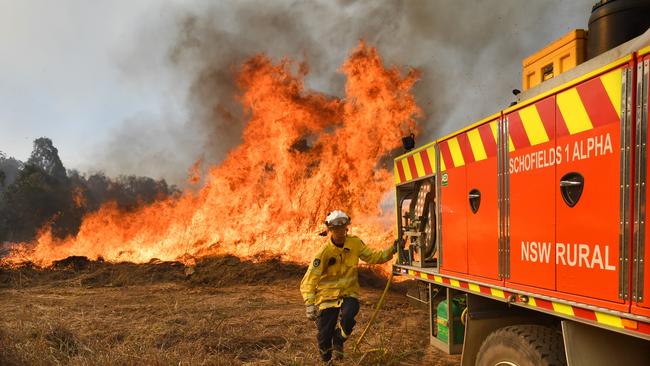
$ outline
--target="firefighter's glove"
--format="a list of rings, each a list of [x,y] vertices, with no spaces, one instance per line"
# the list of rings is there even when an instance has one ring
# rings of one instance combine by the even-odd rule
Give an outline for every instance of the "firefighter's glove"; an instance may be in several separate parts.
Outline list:
[[[319,310],[317,305],[311,304],[306,306],[306,315],[308,319],[313,321],[316,320],[319,314]]]
[[[400,250],[398,249],[404,249],[405,245],[405,242],[403,238],[399,238],[395,240],[393,244],[393,253],[396,253]]]

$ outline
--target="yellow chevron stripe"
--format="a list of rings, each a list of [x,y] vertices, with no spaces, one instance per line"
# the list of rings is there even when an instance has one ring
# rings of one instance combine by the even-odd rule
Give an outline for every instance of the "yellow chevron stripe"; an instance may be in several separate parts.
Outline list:
[[[533,307],[537,307],[537,305],[535,299],[536,298],[530,297],[529,298],[528,305],[532,306]]]
[[[460,282],[458,280],[450,279],[450,284],[455,287],[460,287]]]
[[[563,314],[571,316],[574,316],[574,314],[572,306],[564,304],[553,302],[552,301],[553,310],[557,312]]]
[[[638,51],[638,55],[641,56],[650,53],[650,46],[645,46],[647,47],[642,48]]]
[[[538,111],[535,105],[533,104],[519,111],[519,113],[525,132],[527,135],[532,146],[547,142],[549,141],[549,139]]]
[[[494,138],[494,141],[497,142],[498,140],[498,121],[494,121],[489,124],[492,134]]]
[[[575,87],[564,92],[557,95],[557,103],[566,124],[568,130],[571,135],[592,129],[593,127],[585,108]]]
[[[480,286],[476,284],[470,283],[469,284],[469,289],[472,291],[476,292],[480,292]]]
[[[421,273],[419,274],[421,278],[425,279],[429,279],[428,278],[427,274],[423,273]]]
[[[398,170],[397,167],[398,162],[396,160],[394,163],[394,180],[396,185],[401,183]]]
[[[428,148],[425,153],[428,155],[429,161],[431,165],[431,169],[434,174],[436,173],[436,162],[435,147],[433,146],[429,148]]]
[[[465,163],[463,157],[459,144],[459,143],[456,137],[455,137],[448,140],[448,145],[450,152],[452,156],[454,167],[457,167],[464,166]]]
[[[468,137],[469,141],[474,157],[475,161],[483,160],[487,158],[486,152],[478,130],[476,127],[475,129],[468,131]]]
[[[425,175],[424,166],[423,162],[419,153],[417,153],[413,155],[414,159],[414,160],[416,168],[418,175],[418,177],[421,177]]]
[[[509,134],[508,136],[509,148],[509,152],[513,152],[515,150],[513,142]]]
[[[622,69],[617,69],[607,74],[603,75],[600,79],[607,93],[609,98],[620,119],[621,113],[622,73]]]
[[[597,312],[595,312],[596,317],[598,322],[604,324],[618,328],[623,328],[623,326],[622,321],[620,317],[603,313]]]
[[[411,270],[407,270],[408,274],[414,276],[415,276],[415,271]]]
[[[413,176],[411,172],[410,167],[408,163],[406,158],[402,160],[401,159],[402,166],[405,174],[404,174],[406,178],[406,181],[409,181],[413,179]]]
[[[438,283],[443,283],[443,281],[442,277],[434,275],[434,281]]]
[[[490,289],[492,296],[494,296],[500,298],[505,298],[504,292],[503,291],[498,289],[490,288]]]
[[[444,158],[441,155],[441,160],[440,165],[441,171],[446,171],[446,167]]]

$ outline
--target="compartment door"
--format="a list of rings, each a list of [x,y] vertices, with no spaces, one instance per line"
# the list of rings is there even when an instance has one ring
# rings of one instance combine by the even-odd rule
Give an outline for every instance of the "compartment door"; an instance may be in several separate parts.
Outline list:
[[[508,143],[506,190],[510,200],[505,203],[509,211],[506,250],[509,272],[506,276],[509,282],[548,289],[555,289],[555,186],[555,165],[560,162],[561,156],[558,152],[555,141],[555,95],[506,115]]]
[[[623,216],[629,196],[624,193],[626,182],[623,168],[630,162],[621,156],[621,114],[622,70],[618,69],[584,82],[557,95],[556,123],[557,147],[562,153],[562,163],[557,165],[556,178],[553,183],[557,211],[556,234],[557,291],[617,302],[624,302],[619,297],[619,257],[622,253],[618,246],[626,246],[629,240],[618,235],[628,231],[620,226],[622,222],[629,221],[629,215]]]
[[[498,212],[497,189],[498,178],[497,169],[497,119],[468,131],[466,135],[472,160],[467,162],[467,168],[466,206],[468,233],[468,270],[469,274],[495,279],[499,279],[498,225]]]
[[[456,272],[467,273],[467,215],[466,162],[467,148],[466,139],[456,136],[444,141],[439,144],[440,156],[440,169],[441,173],[440,184],[440,203],[442,232],[441,241],[441,269]]]

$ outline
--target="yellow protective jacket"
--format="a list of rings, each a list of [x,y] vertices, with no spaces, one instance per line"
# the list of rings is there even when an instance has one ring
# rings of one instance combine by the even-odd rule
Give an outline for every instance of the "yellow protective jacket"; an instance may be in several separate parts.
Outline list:
[[[340,306],[342,301],[343,297],[353,297],[358,298],[359,287],[357,266],[360,259],[370,264],[385,263],[393,257],[394,251],[392,245],[383,250],[374,250],[365,245],[362,240],[355,236],[347,236],[343,246],[338,248],[329,238],[324,246],[320,249],[311,263],[301,282],[300,290],[306,305],[314,304],[319,305],[320,310],[332,307]]]

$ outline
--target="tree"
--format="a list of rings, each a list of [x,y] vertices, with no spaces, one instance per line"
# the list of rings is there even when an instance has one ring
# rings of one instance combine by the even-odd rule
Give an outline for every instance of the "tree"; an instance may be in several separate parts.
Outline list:
[[[58,237],[63,237],[67,235],[76,234],[81,220],[81,212],[76,211],[69,185],[50,175],[38,166],[27,164],[21,172],[15,182],[4,191],[0,216],[1,235],[4,231],[4,236],[0,240],[17,241],[27,241],[33,239],[40,228],[49,223],[54,235]]]
[[[5,188],[12,184],[17,177],[19,173],[23,166],[23,163],[17,160],[12,157],[7,157],[4,153],[0,151],[0,193],[3,192]],[[0,197],[1,200],[1,194]]]
[[[34,149],[25,165],[11,185],[7,186],[3,193],[0,208],[0,240],[17,241],[27,241],[33,239],[38,231],[45,225],[49,223],[55,236],[62,237],[67,235],[76,234],[80,224],[82,213],[75,207],[69,180],[64,167],[58,155],[58,151],[53,145],[49,138],[39,138],[34,141]]]
[[[49,175],[60,181],[63,181],[67,179],[66,171],[59,157],[57,148],[55,148],[50,138],[42,137],[35,140],[33,150],[27,162],[27,164],[39,167]]]
[[[43,226],[48,224],[54,236],[63,237],[77,234],[84,214],[97,210],[106,201],[115,201],[121,210],[132,210],[179,192],[175,186],[168,186],[164,180],[156,180],[147,177],[129,176],[121,176],[114,180],[101,173],[92,174],[88,178],[76,170],[66,171],[51,140],[47,138],[40,138],[34,141],[34,149],[27,163],[23,164],[13,158],[8,159],[0,151],[0,242],[5,241],[20,242],[32,240]]]

